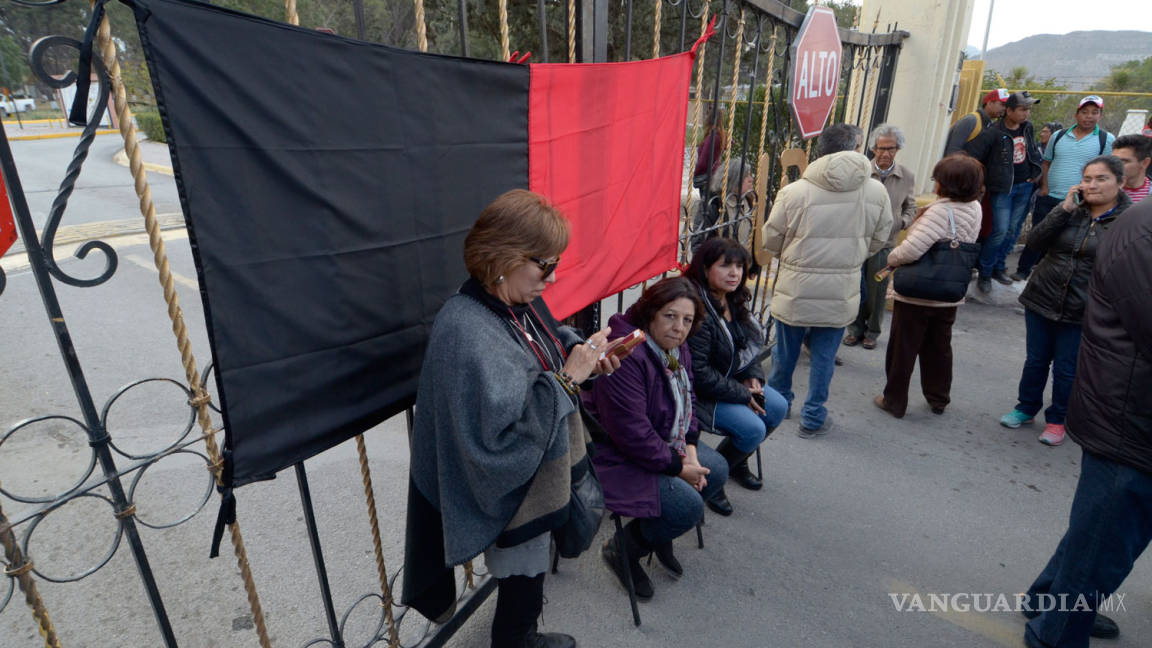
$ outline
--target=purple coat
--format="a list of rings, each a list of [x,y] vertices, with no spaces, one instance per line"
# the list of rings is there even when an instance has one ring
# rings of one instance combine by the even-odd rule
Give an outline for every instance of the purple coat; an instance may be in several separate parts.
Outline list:
[[[596,443],[593,462],[602,484],[608,510],[629,517],[658,517],[661,513],[658,488],[659,474],[678,475],[682,467],[681,457],[667,444],[675,417],[675,404],[660,357],[646,344],[641,344],[621,363],[621,367],[610,376],[602,376],[593,382],[595,387],[581,394],[585,407],[600,422],[610,438],[611,443]],[[609,321],[612,339],[629,334],[636,328],[624,315],[616,314]],[[691,421],[687,437],[687,444],[695,445],[699,437],[696,420],[690,411],[685,413]],[[691,360],[686,343],[679,348],[680,360],[691,380]]]

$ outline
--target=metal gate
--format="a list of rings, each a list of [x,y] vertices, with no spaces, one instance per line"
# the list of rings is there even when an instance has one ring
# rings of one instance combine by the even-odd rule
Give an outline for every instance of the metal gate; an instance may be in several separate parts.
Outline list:
[[[231,528],[235,565],[204,561],[211,521],[198,514],[211,498],[220,465],[218,412],[211,402],[211,363],[201,370],[192,351],[200,326],[187,326],[136,139],[128,95],[148,96],[149,88],[125,88],[116,39],[106,18],[96,35],[99,106],[114,105],[178,353],[157,344],[156,352],[179,360],[183,377],[135,379],[115,389],[86,358],[72,331],[98,332],[107,315],[65,305],[86,301],[116,276],[120,261],[114,246],[93,239],[74,247],[82,272],[63,262],[58,232],[100,120],[90,119],[40,231],[35,226],[6,135],[0,143],[0,166],[40,305],[30,286],[15,291],[0,267],[0,307],[28,313],[1,341],[9,351],[34,339],[55,347],[57,358],[45,357],[31,374],[54,375],[62,367],[72,394],[47,393],[36,402],[17,401],[6,388],[0,398],[0,532],[5,578],[0,581],[0,645],[7,646],[165,645],[441,646],[495,588],[480,564],[459,569],[460,601],[453,618],[438,626],[393,601],[404,525],[400,517],[381,520],[378,512],[402,497],[406,478],[404,424],[393,421],[370,433],[377,450],[370,455],[364,436],[311,460],[314,491],[303,463],[295,466],[295,494],[273,484],[247,486],[239,518],[252,535],[246,545],[238,523]],[[796,136],[786,103],[789,50],[805,15],[776,0],[562,0],[405,2],[367,8],[361,0],[346,6],[288,1],[273,17],[309,27],[330,27],[385,44],[467,56],[508,60],[512,50],[532,51],[535,61],[619,62],[682,51],[716,18],[718,33],[703,47],[693,76],[686,148],[681,237],[682,260],[688,260],[693,240],[713,234],[736,236],[748,246],[781,180],[790,173],[779,160],[790,149],[806,160],[812,149]],[[884,120],[904,33],[872,24],[870,33],[842,29],[843,71],[832,121],[855,123],[866,130]],[[734,192],[732,204],[753,201],[752,213],[726,205],[727,190],[705,198],[715,217],[698,219],[692,200],[691,171],[708,112],[723,105],[722,187],[750,172],[758,189]],[[42,84],[61,89],[76,81],[49,61],[74,60],[80,43],[64,36],[45,35],[30,51],[31,67]],[[298,520],[261,514],[265,505],[283,507],[299,496]],[[14,0],[35,12],[66,1]],[[762,314],[766,298],[757,279],[756,294]],[[36,325],[40,308],[48,318],[46,331]],[[387,468],[373,485],[372,464]],[[338,468],[356,466],[359,481]],[[585,317],[602,319],[599,306]]]

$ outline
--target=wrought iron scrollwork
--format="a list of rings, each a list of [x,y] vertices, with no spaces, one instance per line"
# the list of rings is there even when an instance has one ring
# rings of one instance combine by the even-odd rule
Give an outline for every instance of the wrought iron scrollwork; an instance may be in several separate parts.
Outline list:
[[[98,276],[88,279],[82,279],[69,275],[60,268],[54,256],[54,239],[85,160],[107,106],[110,93],[110,82],[105,66],[97,53],[92,53],[93,70],[97,73],[99,89],[95,112],[84,129],[49,212],[42,236],[42,244],[47,268],[53,277],[66,284],[81,287],[90,287],[104,283],[115,273],[118,262],[117,255],[110,245],[102,241],[88,241],[76,250],[75,257],[83,259],[96,250],[103,252],[106,266]],[[76,82],[76,73],[70,70],[63,78],[55,78],[45,67],[45,59],[50,49],[61,46],[73,48],[80,52],[81,42],[64,36],[49,36],[37,40],[31,48],[29,57],[32,71],[41,82],[55,89],[65,88]],[[49,2],[24,4],[54,4]]]

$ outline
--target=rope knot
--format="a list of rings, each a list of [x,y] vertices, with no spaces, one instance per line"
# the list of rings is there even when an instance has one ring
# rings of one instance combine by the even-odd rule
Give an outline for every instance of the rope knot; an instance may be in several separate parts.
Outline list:
[[[20,577],[32,571],[34,564],[32,560],[26,560],[24,563],[18,566],[5,568],[4,573],[10,577]]]
[[[192,407],[197,409],[211,402],[211,396],[207,391],[202,388],[198,388],[193,396],[188,400],[188,404]]]

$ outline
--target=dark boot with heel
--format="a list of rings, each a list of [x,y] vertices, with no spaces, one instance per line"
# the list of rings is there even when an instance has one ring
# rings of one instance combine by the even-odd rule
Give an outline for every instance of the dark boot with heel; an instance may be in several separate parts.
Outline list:
[[[650,600],[654,594],[653,584],[640,564],[641,559],[651,553],[653,548],[640,534],[636,521],[634,520],[623,526],[623,534],[617,533],[604,544],[602,550],[603,558],[623,586],[627,589],[627,575],[630,571],[634,590],[637,598],[641,600]],[[626,551],[627,559],[620,553],[618,542],[622,543]]]
[[[716,448],[717,452],[725,459],[729,466],[729,480],[734,482],[749,490],[760,490],[763,485],[762,481],[752,473],[748,465],[748,459],[754,453],[750,452],[746,453],[739,450],[729,439],[725,437]]]

